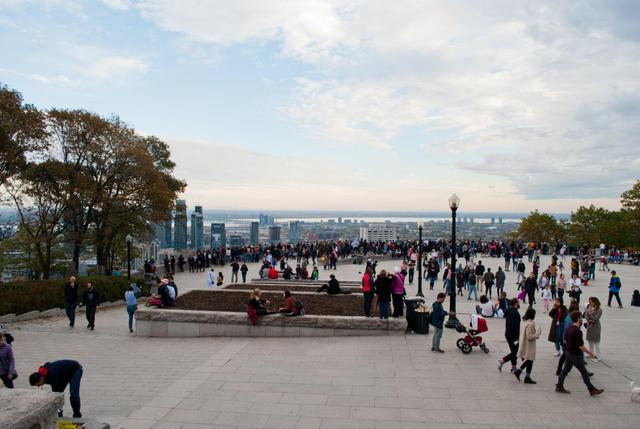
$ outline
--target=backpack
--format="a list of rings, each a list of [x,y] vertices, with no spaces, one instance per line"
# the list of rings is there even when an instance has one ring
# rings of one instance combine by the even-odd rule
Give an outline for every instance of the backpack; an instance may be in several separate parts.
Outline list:
[[[304,305],[303,301],[299,300],[295,300],[295,305],[299,315],[303,315],[305,314]]]

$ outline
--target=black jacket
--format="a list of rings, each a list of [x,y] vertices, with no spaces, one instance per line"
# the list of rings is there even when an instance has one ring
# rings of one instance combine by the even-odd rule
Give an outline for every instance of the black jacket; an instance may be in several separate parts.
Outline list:
[[[64,287],[64,291],[65,303],[68,304],[77,304],[78,300],[78,294],[79,284],[76,282],[73,288],[70,283],[66,283]]]
[[[391,279],[388,277],[378,277],[374,284],[376,292],[378,296],[378,302],[391,302]]]
[[[83,301],[85,306],[90,307],[96,307],[99,303],[99,294],[98,290],[94,287],[91,291],[87,288],[83,295]]]
[[[45,379],[45,384],[49,384],[54,392],[63,392],[76,371],[81,368],[80,364],[74,360],[57,360],[59,361],[48,362],[43,365],[47,372]]]
[[[328,284],[327,293],[330,294],[339,294],[342,292],[341,291],[338,280],[334,279],[329,280]]]
[[[518,310],[510,307],[505,318],[505,338],[510,342],[518,341],[520,333],[520,324],[521,318]]]

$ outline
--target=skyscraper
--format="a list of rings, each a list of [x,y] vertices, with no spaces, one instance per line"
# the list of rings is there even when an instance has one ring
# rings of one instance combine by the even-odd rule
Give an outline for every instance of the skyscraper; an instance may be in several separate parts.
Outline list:
[[[288,234],[290,243],[295,245],[299,241],[300,235],[300,222],[298,221],[293,221],[289,223],[289,230]]]
[[[172,247],[173,242],[172,231],[172,211],[167,211],[166,215],[165,220],[155,224],[155,239],[159,243],[159,247],[164,248],[168,248]]]
[[[196,206],[194,211],[191,215],[191,240],[190,244],[192,249],[202,249],[204,246],[204,240],[203,231],[204,227],[203,222],[203,217],[202,206]]]
[[[185,200],[177,200],[176,204],[174,226],[174,238],[173,247],[176,249],[187,249],[187,206]]]
[[[224,223],[211,223],[211,249],[215,249],[226,246],[226,231]]]
[[[251,222],[250,237],[250,243],[251,245],[255,245],[259,244],[259,222]]]
[[[277,226],[270,226],[269,229],[269,237],[271,244],[277,244],[281,241],[280,240],[281,227]]]

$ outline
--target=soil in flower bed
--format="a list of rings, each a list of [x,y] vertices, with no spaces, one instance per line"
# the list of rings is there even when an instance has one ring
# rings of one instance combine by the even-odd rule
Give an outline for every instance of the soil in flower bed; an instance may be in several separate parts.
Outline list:
[[[291,284],[274,285],[268,284],[232,284],[224,287],[228,290],[251,290],[258,288],[262,291],[282,291],[286,289],[290,290],[292,292],[298,291],[309,292],[314,292],[325,283],[318,283],[316,284],[307,286]],[[350,290],[354,293],[360,292],[360,288],[350,287],[343,287],[340,289]]]
[[[175,309],[182,310],[223,311],[246,312],[246,305],[250,297],[248,291],[231,292],[194,290],[178,297]],[[301,299],[304,303],[306,314],[319,315],[354,316],[362,316],[363,295],[351,295],[331,296],[324,294],[316,295],[301,295],[297,298]],[[270,310],[276,311],[284,304],[283,293],[264,291],[261,299],[271,300]]]

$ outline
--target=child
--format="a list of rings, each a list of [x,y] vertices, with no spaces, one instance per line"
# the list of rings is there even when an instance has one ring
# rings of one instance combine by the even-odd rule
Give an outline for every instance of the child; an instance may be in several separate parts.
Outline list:
[[[562,272],[563,274],[564,269],[564,265],[562,261],[561,260],[558,264],[558,268],[561,274]]]
[[[544,306],[544,313],[547,313],[549,309],[549,302],[552,297],[552,295],[549,284],[548,286],[548,283],[542,291],[541,296],[543,300]]]

